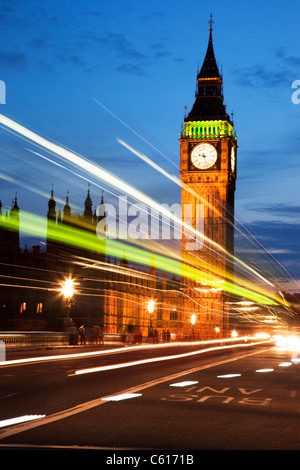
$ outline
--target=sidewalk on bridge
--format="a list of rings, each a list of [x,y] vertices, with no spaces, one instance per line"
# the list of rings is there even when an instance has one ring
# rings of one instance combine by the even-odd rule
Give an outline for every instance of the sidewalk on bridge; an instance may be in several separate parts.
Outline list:
[[[87,340],[81,344],[79,336],[77,341],[71,342],[68,335],[60,332],[0,332],[0,344],[5,348],[7,352],[20,351],[55,350],[62,349],[77,350],[88,349],[95,350],[121,347],[126,345],[121,336],[117,335],[112,338],[109,334],[105,339],[105,335],[102,342],[92,341],[87,338]]]

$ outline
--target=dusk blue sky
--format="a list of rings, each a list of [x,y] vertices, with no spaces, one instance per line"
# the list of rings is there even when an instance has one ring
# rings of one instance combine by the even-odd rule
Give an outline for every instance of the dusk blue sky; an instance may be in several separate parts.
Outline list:
[[[6,104],[0,104],[0,112],[35,132],[84,156],[137,187],[161,203],[181,202],[179,189],[122,147],[116,139],[121,139],[147,156],[172,174],[179,176],[179,136],[186,106],[190,109],[194,101],[197,70],[202,65],[208,42],[208,21],[212,12],[214,22],[213,41],[216,58],[223,75],[225,100],[228,112],[233,112],[238,141],[238,176],[236,194],[236,216],[288,270],[293,277],[300,280],[300,142],[299,138],[300,106],[292,103],[292,83],[300,78],[300,4],[297,0],[241,2],[237,0],[206,2],[199,0],[180,2],[176,0],[151,1],[91,0],[65,1],[1,0],[0,19],[1,48],[0,53],[0,79],[6,83]],[[72,210],[81,211],[87,190],[87,182],[28,151],[29,145],[1,129],[0,134],[0,198],[4,206],[10,206],[17,190],[20,209],[45,215],[52,183],[58,207],[62,208],[68,190]],[[100,201],[102,188],[91,185],[91,196],[96,207]]]

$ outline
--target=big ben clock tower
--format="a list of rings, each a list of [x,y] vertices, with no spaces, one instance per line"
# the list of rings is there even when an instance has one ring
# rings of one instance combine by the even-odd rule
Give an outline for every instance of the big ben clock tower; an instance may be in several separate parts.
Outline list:
[[[223,288],[226,278],[232,279],[233,272],[234,230],[234,197],[236,177],[236,156],[237,142],[232,121],[227,113],[223,95],[223,82],[215,58],[212,35],[212,19],[210,19],[209,40],[206,55],[202,66],[197,76],[197,82],[195,102],[189,114],[185,116],[180,138],[180,176],[182,184],[181,204],[182,204],[182,219],[204,236],[192,239],[194,235],[185,231],[182,238],[182,259],[196,267],[194,280],[184,282],[189,293],[187,297],[192,299],[186,306],[186,323],[193,316],[193,329],[201,338],[224,336],[228,335],[228,299]]]

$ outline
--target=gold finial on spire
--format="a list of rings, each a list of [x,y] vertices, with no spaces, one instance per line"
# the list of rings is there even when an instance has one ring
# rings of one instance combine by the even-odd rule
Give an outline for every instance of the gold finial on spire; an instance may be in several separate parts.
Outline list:
[[[212,14],[210,14],[210,19],[208,23],[210,26],[209,30],[210,32],[213,31],[213,27],[211,26],[215,23],[214,22],[212,18]]]

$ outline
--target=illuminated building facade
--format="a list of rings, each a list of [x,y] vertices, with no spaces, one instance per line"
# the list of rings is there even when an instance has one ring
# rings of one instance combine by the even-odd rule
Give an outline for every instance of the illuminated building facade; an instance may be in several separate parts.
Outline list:
[[[71,318],[78,328],[82,323],[90,327],[100,326],[105,333],[114,334],[137,330],[144,336],[155,330],[161,337],[164,330],[177,334],[191,335],[191,324],[185,325],[181,322],[183,306],[179,280],[157,269],[155,265],[155,256],[153,255],[149,266],[130,263],[125,257],[111,258],[105,255],[105,240],[100,240],[96,233],[96,228],[99,218],[92,209],[92,202],[89,189],[85,200],[83,215],[73,213],[68,195],[63,209],[58,211],[53,188],[48,203],[46,249],[41,249],[41,245],[34,246],[30,249],[20,249],[19,231],[10,229],[10,222],[15,222],[19,215],[18,200],[13,201],[12,209],[0,214],[0,220],[6,222],[0,230],[0,276],[1,280],[0,293],[0,329],[9,330],[59,330],[65,327]],[[52,235],[62,233],[71,238],[76,233],[76,229],[80,230],[81,242],[85,238],[93,249],[89,251],[83,248],[84,244],[69,244]],[[69,300],[63,297],[63,286],[66,279],[72,279],[74,283],[74,295]]]
[[[208,48],[202,67],[197,76],[196,96],[194,104],[189,114],[185,117],[180,139],[180,177],[183,184],[181,200],[183,215],[190,224],[205,236],[191,239],[191,234],[185,233],[183,237],[182,250],[183,258],[206,273],[206,280],[187,282],[186,290],[194,305],[197,329],[202,337],[212,336],[217,331],[226,334],[228,327],[228,300],[222,288],[222,283],[233,275],[234,233],[234,197],[236,177],[236,156],[237,142],[232,121],[227,113],[222,90],[223,82],[216,62],[213,45],[211,19],[210,24]],[[186,309],[191,311],[192,305]]]

